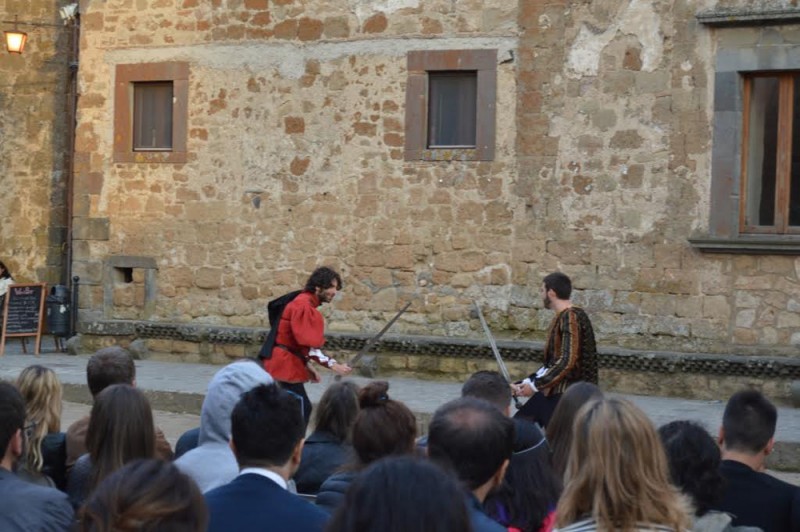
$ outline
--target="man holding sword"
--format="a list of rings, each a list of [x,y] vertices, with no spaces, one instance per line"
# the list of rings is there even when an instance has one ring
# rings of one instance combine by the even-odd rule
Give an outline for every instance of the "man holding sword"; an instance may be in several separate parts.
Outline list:
[[[539,370],[520,382],[511,385],[514,396],[532,397],[517,413],[515,417],[527,418],[546,426],[562,394],[572,383],[582,381],[598,384],[597,353],[593,329],[589,318],[583,309],[573,305],[571,301],[572,283],[568,276],[560,272],[554,272],[544,278],[540,291],[545,308],[554,310],[556,314],[549,327],[544,350],[544,364]]]

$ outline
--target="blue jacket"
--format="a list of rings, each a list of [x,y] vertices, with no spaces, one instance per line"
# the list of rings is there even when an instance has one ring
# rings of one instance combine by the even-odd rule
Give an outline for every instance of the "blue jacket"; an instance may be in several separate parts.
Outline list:
[[[0,530],[7,531],[37,531],[47,532],[68,531],[72,529],[74,516],[72,508],[65,493],[53,488],[44,487],[25,482],[9,471],[0,466]]]
[[[237,477],[229,483],[211,490],[205,496],[209,512],[209,521],[208,532],[224,532],[231,531],[244,532],[269,530],[273,532],[322,532],[329,517],[324,511],[294,494],[289,492],[271,480],[258,474],[248,473]]]
[[[300,465],[293,478],[296,484],[298,493],[309,494],[317,494],[323,482],[344,464],[351,459],[352,447],[341,442],[329,432],[315,431],[306,439],[302,452],[302,457]]]

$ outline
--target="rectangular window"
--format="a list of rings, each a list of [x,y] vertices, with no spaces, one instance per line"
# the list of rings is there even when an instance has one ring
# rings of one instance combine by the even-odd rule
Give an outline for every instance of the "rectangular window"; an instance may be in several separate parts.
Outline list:
[[[137,82],[133,84],[134,96],[133,145],[134,151],[172,150],[172,118],[173,84],[170,80],[163,82]]]
[[[408,161],[492,161],[495,155],[497,62],[497,49],[478,50],[440,50],[408,52],[407,60],[408,75],[406,89],[405,138],[404,158]]]
[[[744,117],[743,134],[740,224],[743,232],[780,234],[800,233],[800,82],[800,77],[795,72],[782,73],[754,74],[744,77]]]
[[[453,72],[433,72],[429,74],[428,81],[429,86],[428,109],[428,148],[474,148],[476,141],[477,89],[477,72],[461,71]]]
[[[185,163],[187,159],[188,99],[189,93],[189,64],[185,62],[121,64],[116,66],[114,109],[114,161],[118,163]]]

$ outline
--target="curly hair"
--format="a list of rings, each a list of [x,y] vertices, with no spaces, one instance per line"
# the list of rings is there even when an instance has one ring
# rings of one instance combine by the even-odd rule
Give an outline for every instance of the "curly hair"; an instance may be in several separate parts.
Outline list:
[[[26,466],[30,472],[41,473],[44,464],[44,460],[41,447],[43,441],[48,434],[60,431],[62,407],[62,386],[54,371],[41,365],[32,365],[22,370],[16,381],[16,385],[25,401],[26,409],[26,435],[27,441]]]
[[[664,446],[668,460],[671,480],[683,493],[690,497],[694,505],[696,515],[701,516],[713,507],[720,497],[724,481],[719,471],[721,460],[721,454],[718,446],[706,429],[692,421],[674,421],[659,428],[658,432]]]

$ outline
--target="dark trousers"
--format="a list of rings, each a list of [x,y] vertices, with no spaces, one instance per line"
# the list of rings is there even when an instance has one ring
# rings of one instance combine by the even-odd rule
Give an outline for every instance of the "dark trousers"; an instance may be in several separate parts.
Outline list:
[[[562,394],[554,394],[547,397],[541,393],[536,393],[521,407],[513,417],[532,421],[538,423],[542,428],[546,428],[558,403]]]
[[[312,410],[312,404],[307,394],[303,383],[291,383],[278,381],[278,384],[284,389],[296,395],[300,400],[304,419],[307,426],[310,419],[310,415]]]

